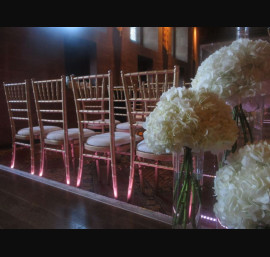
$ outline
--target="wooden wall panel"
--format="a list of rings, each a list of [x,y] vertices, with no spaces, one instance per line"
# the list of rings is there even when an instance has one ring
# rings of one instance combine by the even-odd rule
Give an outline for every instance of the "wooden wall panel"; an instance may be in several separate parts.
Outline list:
[[[98,73],[105,73],[110,69],[113,74],[113,81],[118,84],[121,82],[120,75],[120,70],[127,72],[133,72],[138,70],[138,55],[144,56],[153,60],[153,69],[158,70],[166,66],[171,69],[176,63],[185,66],[187,71],[189,66],[185,63],[179,63],[170,54],[165,59],[162,50],[162,37],[161,28],[159,28],[159,44],[158,51],[153,51],[131,41],[129,35],[129,27],[123,27],[121,33],[113,27],[83,27],[76,30],[69,31],[63,28],[45,27],[0,27],[0,85],[0,147],[10,145],[11,141],[10,125],[7,110],[4,92],[2,82],[19,82],[28,79],[34,78],[40,80],[57,78],[63,75],[72,75],[70,74],[65,74],[65,38],[67,35],[77,37],[96,45],[95,60],[91,60],[91,71]],[[71,88],[67,88],[67,92],[69,119],[69,127],[76,127],[77,125],[75,110]],[[120,46],[116,45],[121,42]]]

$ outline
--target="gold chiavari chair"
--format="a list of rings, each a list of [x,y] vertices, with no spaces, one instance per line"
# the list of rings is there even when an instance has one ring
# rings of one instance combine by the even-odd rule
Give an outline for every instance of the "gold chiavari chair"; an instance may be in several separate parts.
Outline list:
[[[123,102],[125,105],[124,93],[123,88],[116,86],[113,89],[114,98],[113,96],[114,102],[114,117],[116,117],[114,120],[115,125],[117,128],[117,125],[121,124],[121,121],[117,119],[119,118],[121,119],[125,116],[127,116],[128,115],[121,111],[124,110],[122,104]],[[96,130],[102,133],[108,132],[110,124],[110,119],[105,117],[107,116],[104,114],[102,114],[98,120],[95,120],[95,123],[85,124],[85,128],[86,127],[90,129]],[[125,132],[127,131],[124,131],[117,130],[115,131]]]
[[[63,76],[59,79],[37,81],[32,78],[32,85],[40,130],[40,145],[41,149],[40,162],[40,167],[39,176],[42,176],[44,171],[44,166],[46,151],[50,151],[60,153],[62,153],[65,166],[66,176],[66,183],[70,185],[70,151],[72,158],[74,170],[75,167],[74,144],[78,144],[79,138],[79,128],[68,128],[68,124],[66,104],[66,89],[65,76]],[[49,133],[45,133],[44,124],[59,124],[58,130]],[[95,134],[95,132],[88,129],[84,129],[85,138]]]
[[[119,87],[114,88],[115,95],[114,106],[115,112],[115,116],[120,115],[118,116],[123,116],[127,117],[126,120],[128,120],[127,113],[126,101],[124,92],[124,88],[123,86],[119,86]],[[116,131],[125,132],[130,133],[130,125],[129,121],[127,121],[117,124],[116,125]],[[136,115],[136,123],[137,125],[136,130],[139,135],[144,122],[144,118],[143,118],[141,113]],[[136,109],[138,112],[142,111],[142,104],[138,102],[134,104],[134,102],[130,102],[131,106],[134,112]],[[125,110],[124,115],[122,111],[122,110]],[[137,96],[139,93],[141,92],[137,92]],[[141,82],[144,83],[146,82]],[[149,108],[151,107],[150,105]]]
[[[30,148],[31,158],[31,174],[35,174],[35,151],[34,138],[38,137],[40,132],[38,127],[33,127],[30,100],[29,83],[28,79],[23,82],[19,83],[3,83],[8,109],[11,127],[12,141],[12,153],[11,168],[14,168],[15,164],[16,152],[16,146],[19,145],[22,147]],[[18,129],[20,121],[26,122],[28,126],[22,129]]]
[[[125,132],[129,133],[129,124],[127,114],[126,102],[125,97],[124,90],[123,86],[116,86],[113,88],[114,96],[114,116],[122,122],[116,124],[116,131],[119,132]]]
[[[130,154],[130,171],[127,200],[130,201],[132,194],[134,177],[135,165],[139,167],[140,184],[143,192],[143,183],[142,166],[152,167],[155,168],[155,191],[158,186],[158,169],[173,170],[172,165],[172,155],[168,154],[156,155],[149,149],[144,141],[137,143],[134,139],[138,125],[138,116],[141,122],[145,122],[147,116],[153,111],[163,92],[167,91],[169,88],[178,86],[179,72],[179,67],[175,65],[174,69],[170,69],[158,71],[137,72],[131,73],[125,73],[121,70],[121,77],[124,88],[129,121],[130,123],[131,143]],[[137,104],[141,106],[141,110],[136,109]],[[168,165],[163,165],[168,162]]]
[[[82,175],[84,158],[91,158],[96,160],[96,165],[99,182],[100,180],[99,160],[103,160],[107,162],[107,179],[109,183],[109,173],[111,169],[114,198],[118,198],[117,175],[115,154],[126,154],[130,147],[130,134],[123,132],[115,132],[115,126],[114,107],[113,103],[114,97],[111,72],[110,71],[106,74],[101,74],[77,77],[71,76],[71,80],[75,103],[78,123],[80,132],[79,163],[77,179],[77,186],[80,186]],[[94,127],[104,127],[108,124],[107,120],[109,120],[109,132],[101,133],[93,136],[87,139],[85,143],[83,139],[84,134],[83,130],[84,124],[90,124]]]

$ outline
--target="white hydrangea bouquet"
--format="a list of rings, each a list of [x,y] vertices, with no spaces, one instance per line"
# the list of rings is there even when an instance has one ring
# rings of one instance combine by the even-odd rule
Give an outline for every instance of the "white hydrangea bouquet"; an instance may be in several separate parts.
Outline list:
[[[238,128],[231,115],[231,108],[216,94],[203,89],[196,91],[192,89],[178,88],[173,87],[166,92],[162,94],[161,98],[153,112],[148,116],[144,125],[145,130],[144,135],[145,142],[148,146],[155,154],[184,152],[184,158],[181,169],[181,174],[179,180],[175,181],[174,192],[174,203],[176,199],[175,211],[178,215],[174,215],[173,222],[174,228],[178,224],[185,228],[188,223],[192,223],[195,227],[194,220],[195,214],[192,210],[189,216],[189,203],[192,199],[191,192],[193,192],[193,196],[200,194],[200,187],[193,175],[192,152],[205,151],[209,151],[216,153],[226,149],[230,149],[237,138],[238,134]],[[181,187],[179,195],[175,193]]]
[[[255,144],[248,144],[241,148],[234,154],[229,156],[227,160],[228,164],[218,170],[214,183],[214,188],[217,201],[214,206],[214,211],[221,224],[229,228],[240,229],[270,228],[270,144],[266,141],[261,141]]]
[[[260,93],[261,89],[261,82],[270,79],[270,45],[267,41],[244,39],[243,38],[235,41],[228,46],[223,47],[212,54],[202,62],[198,69],[195,77],[192,81],[192,87],[196,90],[203,88],[216,93],[233,107],[234,119],[240,123],[243,133],[245,145],[248,142],[253,142],[251,130],[242,108],[242,103],[243,99],[254,96]],[[236,150],[237,146],[233,148]]]

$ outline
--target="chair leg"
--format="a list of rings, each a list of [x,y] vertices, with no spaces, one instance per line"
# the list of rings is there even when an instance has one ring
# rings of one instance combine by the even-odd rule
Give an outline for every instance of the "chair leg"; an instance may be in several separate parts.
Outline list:
[[[140,180],[140,184],[141,192],[144,193],[143,181],[142,166],[140,165],[138,165],[139,176]],[[138,160],[141,161],[141,159],[142,158],[138,157]]]
[[[155,167],[155,182],[154,191],[157,192],[158,186],[159,175],[158,172],[158,167]],[[157,161],[156,164],[157,165],[160,163]]]
[[[16,152],[16,144],[17,143],[13,142],[12,147],[12,155],[11,166],[9,167],[14,168],[15,164]]]
[[[127,201],[128,203],[131,199],[133,188],[134,175],[135,167],[134,162],[133,160],[130,166],[130,172],[129,181],[128,190],[127,197]]]
[[[70,185],[70,172],[69,157],[69,152],[68,148],[69,147],[65,148],[64,155],[64,159],[66,174],[66,184]]]
[[[81,182],[82,173],[83,167],[83,146],[81,143],[79,146],[79,161],[78,170],[77,179],[76,186],[79,187]]]
[[[47,151],[44,151],[44,169],[46,172],[48,165],[48,155]]]
[[[31,161],[31,174],[34,174],[35,172],[35,153],[34,146],[32,147],[31,145],[30,149]]]
[[[74,144],[72,143],[70,144],[71,148],[70,146],[71,151],[72,163],[73,167],[73,171],[75,171],[75,163],[74,148]]]
[[[100,171],[99,159],[96,159],[96,167],[98,179],[99,182],[101,182]],[[96,157],[98,154],[96,151],[95,153]]]
[[[113,190],[115,199],[116,198],[118,198],[118,190],[117,179],[116,166],[114,162],[113,163],[113,159],[111,162],[112,178]]]
[[[110,169],[110,160],[107,160],[107,183],[109,186],[110,179],[109,181]],[[109,153],[107,155],[109,158]]]
[[[40,167],[39,176],[43,176],[44,168],[45,151],[44,148],[44,142],[40,142],[40,152],[41,150],[40,159]]]
[[[79,158],[79,163],[78,170],[77,181],[76,186],[79,187],[81,182],[82,173],[83,165],[83,156],[82,154]]]
[[[64,145],[62,145],[62,149],[63,153],[62,151],[62,158],[65,166],[65,152],[63,151],[64,149]]]

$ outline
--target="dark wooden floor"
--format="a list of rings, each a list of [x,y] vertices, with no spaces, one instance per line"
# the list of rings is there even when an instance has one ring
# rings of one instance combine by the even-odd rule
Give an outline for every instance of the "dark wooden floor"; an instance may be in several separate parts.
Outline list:
[[[39,177],[35,180],[19,175],[13,172],[9,172],[6,168],[0,167],[0,228],[3,229],[170,229],[171,227],[168,223],[160,221],[117,207],[112,204],[104,203],[100,199],[94,200],[76,193],[70,192],[38,181]]]

